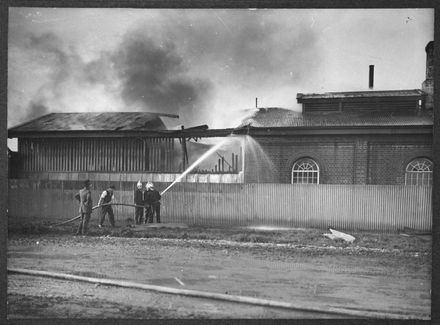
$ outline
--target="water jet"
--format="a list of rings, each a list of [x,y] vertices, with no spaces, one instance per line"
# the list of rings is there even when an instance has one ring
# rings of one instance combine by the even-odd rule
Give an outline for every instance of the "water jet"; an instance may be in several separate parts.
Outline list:
[[[217,150],[223,146],[230,138],[232,134],[231,134],[215,145],[206,152],[193,163],[180,175],[164,190],[160,193],[162,195],[168,191],[175,184],[180,181],[190,172],[202,162]]]

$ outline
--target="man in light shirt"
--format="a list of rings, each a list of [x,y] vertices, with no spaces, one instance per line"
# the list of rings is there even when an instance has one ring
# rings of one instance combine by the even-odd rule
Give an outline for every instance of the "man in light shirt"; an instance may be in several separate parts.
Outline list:
[[[106,214],[108,214],[110,223],[113,228],[115,225],[114,215],[112,207],[109,203],[115,203],[114,193],[115,187],[111,184],[101,195],[98,203],[98,207],[104,204],[109,204],[101,207],[101,213],[99,225],[99,228],[102,228],[105,218]]]

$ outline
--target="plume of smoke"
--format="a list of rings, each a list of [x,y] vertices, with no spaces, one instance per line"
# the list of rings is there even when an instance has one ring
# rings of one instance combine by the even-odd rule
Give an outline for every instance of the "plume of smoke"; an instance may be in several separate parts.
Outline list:
[[[100,57],[90,62],[84,62],[74,49],[65,46],[60,38],[50,32],[39,36],[29,34],[20,45],[34,69],[41,69],[38,86],[23,109],[12,113],[12,119],[26,120],[53,111],[96,111],[107,110],[146,111],[179,114],[184,122],[191,124],[195,121],[202,123],[202,114],[212,92],[212,84],[207,79],[193,78],[185,75],[188,69],[176,51],[173,43],[159,44],[140,33],[128,33],[115,52],[102,52]],[[103,105],[97,105],[101,99]],[[14,91],[9,93],[14,98]]]
[[[205,124],[216,127],[235,127],[248,112],[242,110],[253,107],[255,97],[259,97],[264,106],[296,107],[296,94],[307,80],[314,80],[322,62],[318,32],[310,27],[309,16],[289,18],[292,12],[275,10],[259,11],[235,10],[211,10],[201,12],[197,11],[183,12],[172,11],[162,14],[160,20],[153,23],[146,22],[142,27],[143,30],[154,30],[154,34],[162,39],[173,40],[179,52],[191,68],[191,74],[211,80],[215,87],[215,92],[211,99],[209,115],[206,115]],[[160,30],[155,30],[156,26],[160,26]]]
[[[85,62],[72,44],[67,44],[55,32],[39,34],[28,32],[12,39],[9,50],[10,72],[8,94],[13,107],[8,120],[23,121],[38,113],[61,111],[147,111],[179,114],[184,125],[207,124],[216,127],[230,127],[233,120],[237,123],[237,109],[252,106],[255,97],[263,98],[263,102],[277,105],[295,102],[295,88],[306,79],[311,79],[319,68],[319,55],[315,33],[305,25],[305,20],[297,20],[285,26],[276,19],[280,14],[286,16],[289,12],[257,12],[234,10],[208,10],[204,11],[163,11],[153,19],[142,22],[126,33],[114,50],[100,53],[98,58]],[[26,93],[16,89],[19,83],[29,83]],[[26,75],[31,70],[33,75],[26,80]]]
[[[8,121],[21,122],[52,112],[69,112],[107,110],[112,109],[112,103],[118,103],[117,98],[114,94],[115,86],[111,81],[111,70],[106,70],[102,67],[106,65],[105,56],[94,62],[84,62],[73,47],[66,46],[60,37],[52,33],[45,33],[41,35],[36,35],[32,33],[26,33],[20,40],[10,44],[9,53],[11,72],[9,76],[10,86],[8,90],[8,98],[11,105]],[[22,91],[18,90],[20,88],[27,89]]]
[[[128,105],[140,106],[143,110],[179,114],[184,124],[191,124],[195,121],[202,123],[201,118],[211,97],[213,85],[208,79],[195,78],[188,75],[189,68],[185,65],[181,55],[177,52],[174,42],[159,43],[144,34],[141,29],[127,33],[116,52],[111,55],[113,65],[121,86],[121,96]]]
[[[28,119],[33,119],[46,114],[50,111],[48,109],[43,103],[31,101],[31,102],[29,105],[29,110],[27,116]]]

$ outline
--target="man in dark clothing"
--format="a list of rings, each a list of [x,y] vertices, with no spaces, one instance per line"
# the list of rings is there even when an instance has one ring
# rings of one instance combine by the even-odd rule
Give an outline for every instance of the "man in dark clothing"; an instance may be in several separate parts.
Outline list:
[[[88,224],[90,220],[93,205],[92,201],[90,187],[91,187],[89,179],[84,182],[84,188],[80,190],[78,194],[74,196],[79,200],[80,205],[79,208],[79,212],[81,216],[79,225],[77,230],[76,235],[86,235],[87,233]]]
[[[137,188],[134,192],[134,204],[144,206],[143,199],[142,182],[140,181],[139,180],[137,184]],[[139,225],[140,224],[142,223],[143,212],[143,208],[141,207],[135,207],[135,224]]]
[[[112,227],[116,226],[115,225],[114,216],[112,205],[106,205],[102,207],[101,208],[101,215],[99,224],[99,228],[102,228],[105,218],[106,214],[110,215],[109,216],[109,220]],[[102,193],[98,203],[99,206],[104,204],[113,203],[114,203],[114,191],[115,187],[113,185],[108,188]]]
[[[145,223],[153,223],[154,215],[156,213],[156,217],[157,223],[160,223],[160,202],[161,196],[159,192],[155,189],[153,183],[149,182],[146,185],[146,189],[147,189],[144,193],[144,202],[146,210],[145,217]]]

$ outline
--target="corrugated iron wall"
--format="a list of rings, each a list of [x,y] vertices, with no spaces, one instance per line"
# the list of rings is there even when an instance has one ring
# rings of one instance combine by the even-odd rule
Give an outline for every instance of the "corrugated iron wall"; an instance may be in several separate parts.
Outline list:
[[[176,222],[190,225],[225,226],[244,226],[255,225],[298,227],[311,227],[326,228],[330,225],[339,229],[393,231],[408,227],[423,231],[430,231],[432,226],[431,193],[433,187],[425,186],[372,185],[335,185],[245,184],[192,183],[178,183],[162,196],[162,222]],[[49,181],[42,185],[39,181],[23,180],[9,180],[9,217],[14,218],[33,218],[37,220],[64,220],[77,215],[78,205],[73,196],[81,185],[74,187],[69,182]],[[125,203],[133,203],[134,182],[123,182],[116,193],[117,201]],[[117,221],[121,222],[133,216],[133,207],[116,207]],[[102,190],[93,189],[92,194],[95,205]],[[169,183],[155,183],[158,189],[163,190]],[[91,222],[97,222],[98,214],[95,212]]]
[[[22,162],[21,171],[61,171],[65,172],[72,171],[116,171],[120,172],[135,171],[174,171],[173,161],[181,157],[174,152],[174,138],[150,138],[146,139],[136,138],[80,138],[76,139],[64,138],[45,138],[27,139],[19,139],[19,153]]]
[[[164,196],[164,214],[170,216],[175,221],[183,220],[187,223],[214,225],[258,225],[300,227],[314,227],[325,228],[331,226],[341,229],[375,230],[384,231],[401,229],[407,227],[423,230],[431,230],[431,187],[384,185],[330,185],[252,184],[186,184],[180,183]]]

